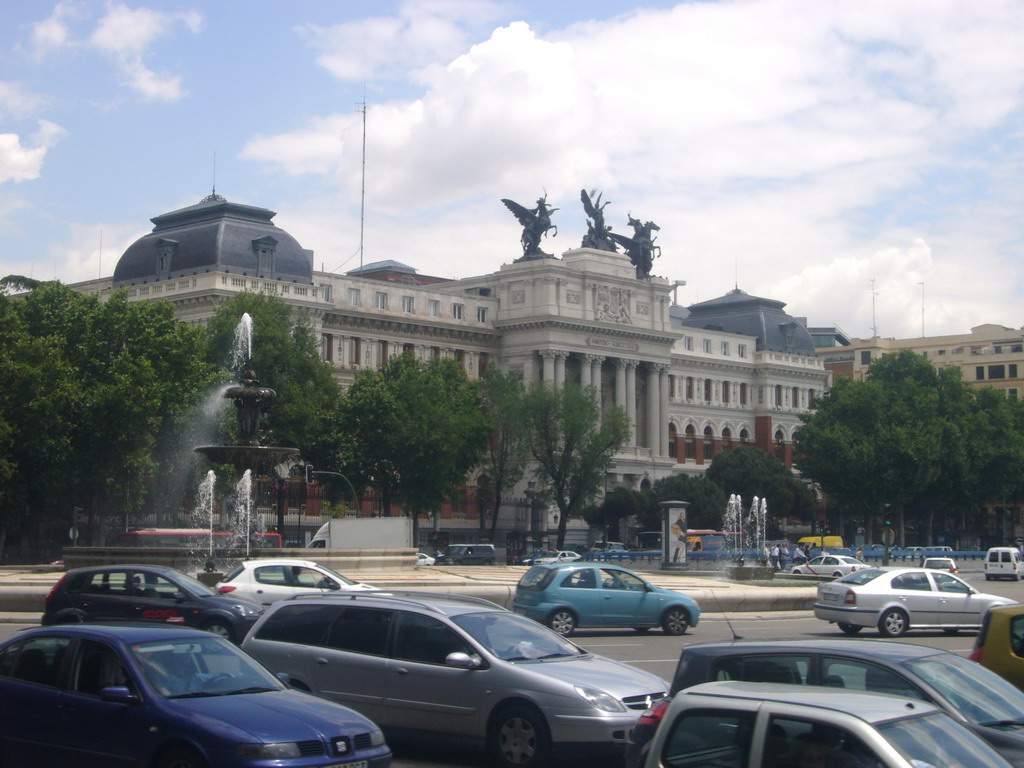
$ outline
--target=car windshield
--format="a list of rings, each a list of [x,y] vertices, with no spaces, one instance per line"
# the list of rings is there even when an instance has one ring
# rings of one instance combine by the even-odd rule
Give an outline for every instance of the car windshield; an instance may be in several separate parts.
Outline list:
[[[557,658],[577,658],[588,654],[567,640],[534,621],[511,613],[491,611],[480,613],[465,614],[453,616],[452,620],[490,653],[504,661],[530,661]]]
[[[131,651],[150,684],[162,695],[168,698],[193,698],[281,690],[284,686],[276,677],[235,646],[221,638],[212,635],[204,638],[179,638],[135,644],[131,646]]]
[[[872,568],[855,571],[833,583],[840,583],[857,586],[866,584],[883,575],[888,572],[881,569]]]
[[[932,686],[957,710],[969,720],[978,723],[1004,723],[1011,728],[1013,722],[1024,726],[1024,693],[996,674],[960,656],[948,652],[906,661],[902,664],[917,677]]]
[[[323,571],[327,572],[340,581],[345,584],[350,585],[354,585],[359,583],[341,574],[325,566],[319,565],[318,567]]]
[[[970,766],[974,768],[1005,768],[1006,763],[986,743],[966,729],[950,727],[954,724],[947,715],[939,713],[921,717],[904,718],[877,725],[879,732],[909,761],[914,765],[943,767],[948,766]]]

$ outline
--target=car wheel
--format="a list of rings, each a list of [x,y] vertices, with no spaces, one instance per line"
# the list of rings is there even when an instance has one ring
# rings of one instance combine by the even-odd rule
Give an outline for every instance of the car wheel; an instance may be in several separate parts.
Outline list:
[[[567,637],[576,629],[577,623],[576,616],[568,609],[561,608],[553,611],[547,618],[546,622],[547,626],[560,635]]]
[[[169,751],[162,756],[156,763],[157,768],[206,768],[206,763],[198,753],[191,749],[187,748],[177,748]]]
[[[501,710],[494,719],[490,734],[490,741],[495,763],[503,768],[539,768],[545,765],[551,749],[551,740],[545,720],[539,712],[531,707],[516,705]]]
[[[850,635],[854,635],[860,632],[863,628],[863,626],[840,622],[838,625],[839,629],[845,634]]]
[[[881,635],[888,637],[898,637],[904,635],[909,628],[909,620],[907,615],[902,609],[896,608],[884,610],[878,622],[878,629]]]
[[[661,624],[664,633],[670,635],[683,635],[687,630],[689,626],[689,615],[684,609],[678,608],[671,608],[664,613],[662,617]]]
[[[833,578],[841,578],[843,574],[841,572],[837,571],[832,574]]]
[[[633,627],[634,631],[635,631],[642,634],[648,632],[650,629],[650,627]]]
[[[201,628],[206,631],[224,638],[229,641],[233,641],[233,635],[231,627],[222,620],[214,619],[204,624]]]

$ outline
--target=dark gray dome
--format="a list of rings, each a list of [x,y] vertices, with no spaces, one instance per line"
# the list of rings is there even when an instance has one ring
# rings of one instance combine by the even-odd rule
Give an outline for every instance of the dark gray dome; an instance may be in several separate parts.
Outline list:
[[[125,251],[114,270],[113,287],[171,279],[206,272],[222,272],[312,285],[313,252],[301,247],[293,237],[271,222],[276,213],[267,209],[229,202],[214,193],[198,204],[153,217],[154,230],[136,241]]]
[[[756,337],[756,349],[815,356],[815,349],[813,340],[805,325],[783,311],[786,303],[776,300],[752,296],[737,288],[721,297],[689,306],[687,317],[673,317],[679,325],[733,333]]]

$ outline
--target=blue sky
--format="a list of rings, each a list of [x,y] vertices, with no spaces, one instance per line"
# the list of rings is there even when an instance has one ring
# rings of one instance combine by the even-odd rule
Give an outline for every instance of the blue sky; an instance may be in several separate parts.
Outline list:
[[[1024,0],[729,0],[687,3],[328,0],[109,2],[37,0],[0,7],[0,272],[73,282],[110,274],[123,249],[150,229],[153,216],[200,201],[213,187],[227,199],[273,209],[277,223],[315,253],[315,267],[344,272],[359,265],[363,102],[366,106],[366,213],[363,262],[397,258],[427,274],[464,277],[493,271],[519,256],[519,227],[500,199],[531,203],[546,190],[560,234],[542,244],[555,254],[578,246],[586,228],[579,190],[601,190],[608,224],[627,234],[627,215],[658,223],[661,252],[653,273],[688,283],[677,295],[683,304],[715,298],[734,287],[787,302],[787,310],[816,324],[837,324],[853,336],[916,336],[925,334],[960,333],[985,322],[1020,328],[1024,239]]]

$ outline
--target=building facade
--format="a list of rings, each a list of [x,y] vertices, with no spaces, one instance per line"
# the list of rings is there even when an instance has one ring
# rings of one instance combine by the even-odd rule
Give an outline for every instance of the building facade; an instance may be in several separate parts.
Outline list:
[[[610,463],[607,487],[643,487],[675,473],[701,474],[716,453],[745,443],[771,452],[792,466],[792,439],[801,415],[828,386],[831,375],[817,356],[805,327],[783,312],[783,303],[738,292],[685,309],[672,303],[674,283],[659,277],[639,279],[627,255],[588,248],[571,249],[559,257],[512,261],[485,275],[457,280],[426,276],[396,261],[377,262],[345,274],[315,272],[313,254],[272,223],[274,212],[210,196],[198,204],[153,218],[154,230],[125,250],[112,278],[77,284],[74,289],[101,295],[124,288],[132,300],[167,299],[184,322],[205,323],[222,303],[244,290],[275,295],[308,317],[322,341],[321,353],[343,387],[361,370],[377,368],[393,356],[409,353],[420,359],[456,358],[471,378],[478,378],[490,366],[520,373],[526,382],[541,381],[558,386],[570,381],[594,388],[603,408],[622,407],[633,425],[630,439]],[[528,490],[525,480],[499,518],[499,529],[520,529]],[[474,509],[439,524],[466,536],[480,528]]]

